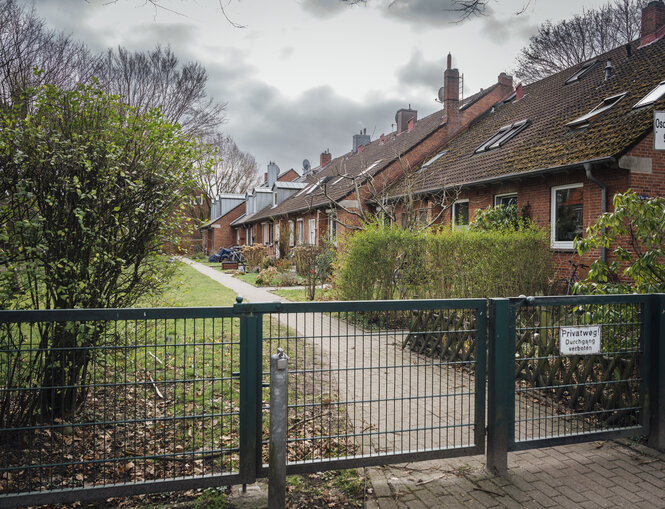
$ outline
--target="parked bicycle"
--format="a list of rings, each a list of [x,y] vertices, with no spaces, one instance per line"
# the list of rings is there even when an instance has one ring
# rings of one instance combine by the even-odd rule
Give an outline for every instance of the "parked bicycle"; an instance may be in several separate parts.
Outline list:
[[[581,268],[587,268],[590,266],[583,264],[575,264],[572,260],[568,260],[573,269],[573,271],[569,277],[556,279],[550,286],[549,293],[551,295],[572,295],[576,283],[582,280],[578,275],[578,270]]]

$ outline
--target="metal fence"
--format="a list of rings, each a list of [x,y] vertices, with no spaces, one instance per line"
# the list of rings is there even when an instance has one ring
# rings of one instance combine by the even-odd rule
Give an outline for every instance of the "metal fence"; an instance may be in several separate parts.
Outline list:
[[[239,341],[238,319],[230,309],[164,309],[3,312],[0,318],[0,417],[1,421],[0,503],[4,506],[58,502],[206,486],[238,482],[239,454]]]
[[[505,471],[509,450],[647,433],[652,446],[665,447],[665,370],[665,295],[518,298],[512,299],[237,304],[228,308],[46,311],[0,312],[0,507],[103,498],[151,492],[247,483],[268,475],[269,359],[279,346],[288,354],[287,472],[295,473],[485,453],[485,406],[487,393],[487,458],[490,469]],[[597,334],[599,353],[561,352],[562,334],[572,333]]]

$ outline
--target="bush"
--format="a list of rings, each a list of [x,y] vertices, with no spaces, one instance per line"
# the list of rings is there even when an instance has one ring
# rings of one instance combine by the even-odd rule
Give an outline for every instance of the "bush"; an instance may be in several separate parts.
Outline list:
[[[593,262],[586,280],[576,285],[575,293],[665,293],[665,199],[659,198],[642,199],[632,192],[615,195],[613,202],[614,210],[601,216],[596,223],[587,229],[585,238],[576,240],[576,246],[580,255],[586,254],[591,250],[601,247],[612,248],[612,252],[616,260],[608,264],[599,259]],[[616,274],[622,274],[622,279],[617,279]]]
[[[260,244],[254,244],[256,245],[242,246],[242,253],[245,260],[245,264],[250,270],[262,266],[264,260],[267,256],[266,247]]]
[[[408,231],[398,227],[370,224],[364,230],[345,237],[336,265],[336,281],[340,297],[346,299],[455,298],[512,296],[522,294],[531,295],[544,293],[554,270],[554,265],[547,234],[539,229],[529,229],[522,231],[465,231],[445,229],[421,232]]]
[[[275,277],[272,282],[272,286],[286,287],[293,286],[298,286],[301,282],[300,278],[296,273],[291,271],[285,272],[279,272]]]
[[[509,205],[507,206],[496,206],[477,211],[475,220],[470,225],[471,230],[502,231],[506,230],[511,231],[518,231],[537,228],[528,216],[528,209],[524,206],[519,212],[516,205]]]
[[[259,272],[256,278],[256,284],[263,286],[272,286],[275,278],[278,274],[277,268],[273,267],[269,267]]]

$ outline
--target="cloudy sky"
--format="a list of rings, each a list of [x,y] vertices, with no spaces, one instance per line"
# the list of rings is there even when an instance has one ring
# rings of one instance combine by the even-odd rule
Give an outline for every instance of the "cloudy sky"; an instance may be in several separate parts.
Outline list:
[[[556,21],[607,2],[602,0],[491,0],[487,15],[459,22],[459,14],[453,11],[452,0],[369,0],[367,5],[349,6],[338,0],[221,0],[225,12],[221,12],[219,0],[160,0],[161,8],[156,8],[146,0],[34,0],[36,12],[52,26],[70,33],[96,50],[122,45],[132,50],[148,50],[158,44],[169,45],[182,60],[199,60],[209,71],[209,94],[220,102],[228,103],[224,131],[235,139],[240,148],[255,155],[262,169],[272,159],[283,169],[300,168],[305,157],[316,167],[321,152],[329,148],[334,157],[351,150],[352,135],[365,127],[373,139],[392,130],[396,110],[411,105],[422,118],[440,108],[434,99],[443,82],[444,58],[451,51],[454,65],[464,76],[464,95],[469,95],[494,83],[500,71],[510,72],[519,51],[544,20]],[[246,26],[238,29],[226,20],[224,13],[233,23]]]

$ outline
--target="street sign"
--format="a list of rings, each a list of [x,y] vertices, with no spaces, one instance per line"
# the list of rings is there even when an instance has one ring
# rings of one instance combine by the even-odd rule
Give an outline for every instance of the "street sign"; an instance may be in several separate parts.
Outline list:
[[[665,111],[654,111],[654,146],[655,150],[665,150]]]
[[[560,355],[584,355],[599,354],[601,350],[601,326],[579,326],[577,327],[560,327],[559,331]]]

